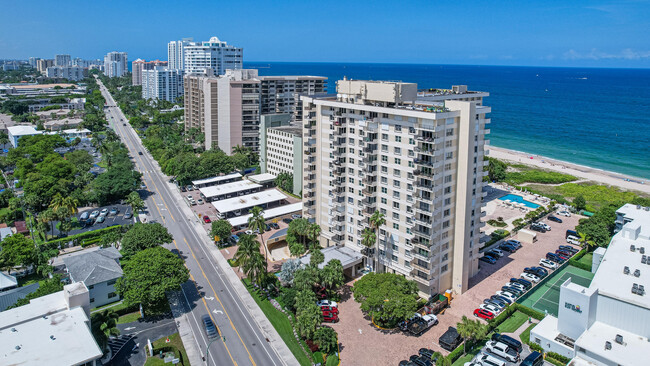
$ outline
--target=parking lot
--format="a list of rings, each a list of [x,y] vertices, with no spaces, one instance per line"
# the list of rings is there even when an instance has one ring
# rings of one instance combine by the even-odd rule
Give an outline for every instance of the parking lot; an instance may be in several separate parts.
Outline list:
[[[562,216],[563,223],[558,223],[540,220],[551,225],[552,231],[537,234],[538,241],[532,244],[523,244],[523,247],[514,253],[507,253],[493,265],[480,262],[480,271],[478,275],[470,279],[469,289],[464,293],[453,298],[449,308],[438,315],[439,323],[418,337],[408,335],[398,330],[384,330],[376,328],[369,319],[364,317],[359,306],[348,292],[344,291],[339,314],[340,322],[331,325],[339,333],[339,340],[343,346],[342,361],[351,356],[360,364],[396,365],[402,360],[408,359],[410,355],[417,354],[420,348],[424,347],[449,354],[438,345],[438,338],[451,326],[455,327],[464,315],[473,318],[473,312],[483,300],[491,296],[513,277],[518,278],[525,267],[538,266],[540,259],[545,257],[547,252],[554,252],[559,245],[566,245],[565,234],[567,229],[573,230],[581,217],[574,215],[568,218]]]
[[[73,230],[67,233],[69,235],[73,235],[89,231],[105,228],[111,226],[133,224],[135,219],[124,219],[124,213],[131,210],[129,206],[120,204],[116,204],[112,205],[95,208],[93,207],[80,208],[78,213],[74,216],[78,221],[80,217],[85,211],[89,215],[94,211],[100,211],[105,208],[110,212],[111,208],[116,208],[118,211],[116,215],[107,214],[103,223],[95,223],[89,222],[86,224],[80,224]],[[58,235],[59,231],[56,227],[58,222],[54,223],[54,235]],[[51,229],[48,233],[52,233]]]

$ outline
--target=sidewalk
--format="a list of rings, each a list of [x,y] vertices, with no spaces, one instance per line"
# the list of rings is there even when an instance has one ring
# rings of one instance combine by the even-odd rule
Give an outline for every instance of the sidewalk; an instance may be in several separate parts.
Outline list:
[[[191,327],[188,322],[187,316],[188,312],[184,308],[184,303],[181,299],[180,290],[174,291],[167,292],[168,299],[177,328],[190,363],[190,365],[201,365],[204,363],[202,359],[202,354],[198,345],[198,343],[193,334]]]

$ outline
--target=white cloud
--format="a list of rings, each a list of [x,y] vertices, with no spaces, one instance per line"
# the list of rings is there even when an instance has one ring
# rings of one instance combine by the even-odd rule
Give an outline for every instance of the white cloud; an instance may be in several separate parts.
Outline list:
[[[650,51],[636,51],[628,48],[624,49],[617,53],[609,53],[598,50],[594,48],[589,52],[581,52],[571,49],[563,54],[563,59],[574,60],[585,60],[583,59],[592,60],[633,60],[650,59]]]

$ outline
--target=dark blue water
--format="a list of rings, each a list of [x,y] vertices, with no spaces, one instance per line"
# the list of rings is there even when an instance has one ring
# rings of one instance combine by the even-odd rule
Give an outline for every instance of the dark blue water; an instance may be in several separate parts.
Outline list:
[[[540,155],[597,168],[650,179],[650,69],[600,69],[442,65],[303,63],[251,62],[244,65],[248,68],[258,68],[261,75],[315,75],[329,77],[329,92],[335,92],[335,81],[345,76],[356,79],[387,80],[398,80],[418,83],[419,88],[449,88],[453,85],[466,84],[470,89],[490,92],[484,104],[492,107],[490,140],[492,145]]]

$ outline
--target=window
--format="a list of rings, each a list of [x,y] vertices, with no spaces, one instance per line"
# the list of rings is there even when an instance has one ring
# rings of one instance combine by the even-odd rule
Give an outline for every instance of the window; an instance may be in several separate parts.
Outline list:
[[[350,177],[348,180],[350,184],[351,182],[353,185],[354,181],[354,178]]]
[[[388,161],[388,157],[386,155],[382,155],[381,157],[381,161],[385,163],[389,162]]]
[[[382,140],[384,141],[388,141],[388,134],[382,134]]]
[[[117,296],[115,292],[111,292],[108,294],[108,298],[113,298]]]
[[[401,159],[399,158],[394,158],[394,160],[395,164],[396,164],[400,165],[401,163]]]
[[[401,136],[396,136],[395,139],[396,142],[401,142]]]
[[[441,261],[443,261],[443,262],[448,260],[448,253],[445,253],[442,257]]]
[[[388,172],[388,168],[385,166],[381,166],[381,171],[382,173],[386,173]]]
[[[385,194],[387,193],[387,188],[385,187],[381,187],[381,192]]]
[[[443,273],[447,271],[448,269],[448,265],[446,264],[442,266],[441,269],[441,273]]]
[[[451,198],[445,198],[444,203],[445,206],[447,206],[451,204]]]
[[[400,206],[398,202],[393,202],[393,208],[399,210]]]
[[[411,145],[415,145],[415,140],[413,138],[409,138],[409,144]]]
[[[400,198],[400,193],[397,191],[393,191],[393,198],[397,199],[398,201]]]
[[[393,229],[399,230],[399,225],[397,223],[393,223]]]
[[[394,148],[394,153],[397,155],[401,155],[401,148],[397,147]]]
[[[449,128],[451,129],[447,129],[446,132],[446,136],[453,136],[453,128]]]
[[[381,199],[381,203],[383,204],[387,204],[387,199],[382,197]]]
[[[413,168],[414,167],[414,163],[411,161],[408,162],[408,167]]]
[[[395,125],[395,131],[397,132],[401,132],[402,130],[402,126],[400,125]]]
[[[397,169],[394,169],[393,172],[394,176],[399,177],[401,176],[401,171]]]
[[[398,261],[398,257],[397,256],[393,254],[391,257],[392,261]]]
[[[117,280],[110,280],[112,281],[108,281],[107,285],[113,285],[115,284]]]
[[[452,180],[452,175],[448,175],[444,177],[444,183],[450,183]]]
[[[384,152],[388,152],[388,146],[386,145],[381,145],[381,151]]]
[[[88,285],[88,290],[90,290],[94,288],[94,285],[90,285],[89,287]]]
[[[387,184],[387,178],[385,177],[381,177],[381,183],[383,184]]]
[[[450,209],[445,209],[447,210],[444,210],[443,216],[446,217],[450,215]]]
[[[393,212],[393,215],[392,216],[394,220],[399,220],[399,218],[400,218],[398,213],[397,212]]]
[[[400,188],[400,181],[398,180],[393,180],[393,186],[396,188]]]
[[[90,303],[92,303],[96,300],[94,298],[90,298]]]

